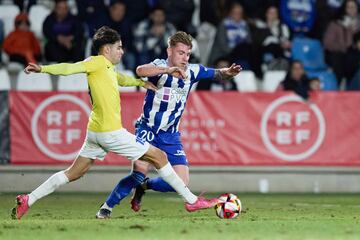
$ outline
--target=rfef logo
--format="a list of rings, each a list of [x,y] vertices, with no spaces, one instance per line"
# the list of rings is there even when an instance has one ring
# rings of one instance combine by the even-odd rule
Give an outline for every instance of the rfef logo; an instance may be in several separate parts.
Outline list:
[[[260,130],[261,128],[261,136],[264,144],[269,151],[279,158],[288,161],[300,161],[314,154],[320,148],[325,136],[325,121],[320,109],[313,103],[307,104],[299,97],[294,95],[278,98],[269,105],[262,116]]]
[[[31,122],[32,135],[35,142],[41,152],[54,159],[59,160],[71,160],[76,157],[82,145],[86,135],[86,125],[90,111],[89,106],[82,100],[72,95],[65,94],[61,94],[46,98],[35,110]]]

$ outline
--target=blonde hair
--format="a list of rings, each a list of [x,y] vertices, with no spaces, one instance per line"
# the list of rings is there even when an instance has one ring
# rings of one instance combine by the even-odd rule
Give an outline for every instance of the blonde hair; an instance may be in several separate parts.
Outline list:
[[[192,39],[193,39],[191,35],[186,33],[187,32],[180,31],[176,32],[176,33],[169,37],[168,42],[168,46],[171,47],[175,47],[177,43],[181,43],[191,47],[192,49]]]

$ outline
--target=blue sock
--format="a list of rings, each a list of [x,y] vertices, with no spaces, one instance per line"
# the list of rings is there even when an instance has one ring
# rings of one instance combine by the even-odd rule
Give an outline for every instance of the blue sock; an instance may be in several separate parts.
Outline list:
[[[157,178],[153,178],[148,180],[147,183],[147,188],[155,191],[164,192],[175,192],[175,190],[166,182],[161,178],[159,177]]]
[[[106,201],[106,203],[109,207],[113,208],[116,204],[119,204],[121,200],[127,196],[128,196],[132,189],[142,183],[145,177],[143,173],[135,171],[132,172],[132,173],[121,180],[120,181],[108,197]]]

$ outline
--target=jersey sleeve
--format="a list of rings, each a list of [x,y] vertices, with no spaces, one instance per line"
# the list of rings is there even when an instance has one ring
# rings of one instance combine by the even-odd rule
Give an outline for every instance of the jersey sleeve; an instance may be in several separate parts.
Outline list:
[[[123,74],[119,72],[117,73],[117,77],[118,85],[121,86],[144,86],[145,82],[140,79],[135,78],[131,76]]]
[[[44,73],[48,73],[54,75],[69,75],[78,73],[82,73],[86,72],[86,69],[82,62],[78,62],[76,63],[62,63],[49,65],[43,66],[41,68],[41,72]]]
[[[200,65],[195,65],[195,67],[192,67],[192,68],[194,75],[193,81],[196,82],[200,81],[202,79],[210,79],[214,78],[215,74],[215,69],[211,68],[203,67],[205,66],[198,64]]]
[[[156,66],[163,67],[167,67],[167,64],[165,60],[163,59],[156,59],[150,63]]]
[[[41,72],[56,75],[69,75],[79,73],[90,73],[95,71],[100,68],[105,66],[105,64],[104,60],[100,57],[95,56],[95,57],[92,56],[83,61],[78,62],[74,63],[62,63],[43,66],[41,68]]]

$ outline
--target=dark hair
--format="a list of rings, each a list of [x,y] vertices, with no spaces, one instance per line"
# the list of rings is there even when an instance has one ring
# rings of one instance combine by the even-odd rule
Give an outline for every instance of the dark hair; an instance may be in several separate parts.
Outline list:
[[[278,6],[274,4],[269,3],[271,4],[266,4],[264,8],[262,8],[259,10],[259,14],[258,18],[264,21],[266,21],[266,17],[267,11],[271,8],[276,8],[276,9],[278,13],[278,18],[280,18],[280,11]]]
[[[19,27],[20,24],[24,22],[30,27],[30,22],[27,14],[25,13],[21,13],[17,15],[15,19],[15,26],[16,28]]]
[[[57,5],[59,3],[63,2],[67,3],[67,0],[55,0],[55,5]]]
[[[313,77],[309,78],[308,82],[309,80],[309,82],[313,81],[317,81],[321,82],[320,78],[318,77]]]
[[[165,10],[161,5],[157,4],[159,5],[155,5],[152,9],[151,7],[150,12],[151,14],[158,10],[164,12],[165,14]]]
[[[92,44],[92,53],[94,54],[98,54],[100,50],[104,45],[109,44],[113,44],[121,40],[121,37],[119,33],[111,28],[106,26],[104,26],[102,27],[96,31],[93,37]]]
[[[292,68],[295,64],[299,64],[303,67],[304,67],[303,63],[299,60],[295,59],[296,60],[292,60],[290,63],[288,68],[288,72],[289,72],[293,69]]]
[[[242,17],[243,19],[247,19],[247,16],[243,5],[239,2],[232,2],[228,11],[227,15],[229,15],[235,7],[241,7],[242,11]]]
[[[109,6],[110,7],[111,7],[117,4],[121,4],[126,6],[125,2],[122,0],[115,0],[111,1],[111,2]]]
[[[359,6],[357,0],[345,0],[342,4],[339,10],[338,11],[338,15],[337,13],[336,19],[338,19],[338,20],[343,18],[345,16],[346,12],[346,6],[348,2],[354,2],[356,5],[358,9],[359,12]]]

